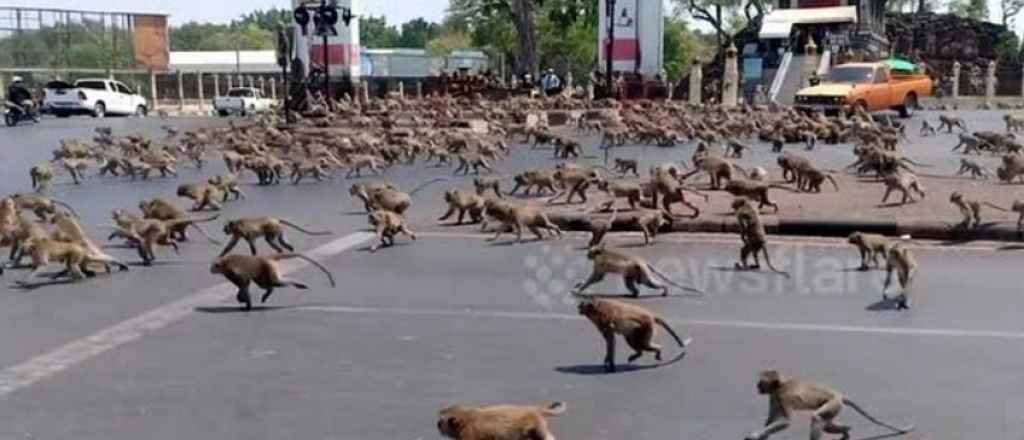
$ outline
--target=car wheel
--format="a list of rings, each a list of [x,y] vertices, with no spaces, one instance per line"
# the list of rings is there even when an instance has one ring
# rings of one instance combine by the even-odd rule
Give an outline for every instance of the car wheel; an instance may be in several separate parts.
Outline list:
[[[54,115],[58,118],[67,118],[71,115],[69,113],[65,112],[54,112]]]
[[[218,112],[217,112],[220,117],[227,117],[229,114],[230,113],[226,110],[218,110]]]
[[[900,117],[904,118],[908,118],[913,116],[918,106],[916,94],[910,92],[906,97],[902,105],[898,109]]]
[[[95,118],[104,118],[106,115],[106,110],[104,102],[97,102],[91,115]]]
[[[10,113],[6,113],[8,114],[5,114],[5,123],[8,127],[12,127],[16,125],[18,121],[17,122],[16,116]]]
[[[141,105],[140,105],[136,108],[135,115],[137,117],[143,118],[147,116],[148,112],[145,106]]]

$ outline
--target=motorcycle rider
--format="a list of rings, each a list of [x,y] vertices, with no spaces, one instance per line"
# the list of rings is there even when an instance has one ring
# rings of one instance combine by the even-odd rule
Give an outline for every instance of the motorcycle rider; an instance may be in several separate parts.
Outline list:
[[[25,86],[23,79],[19,76],[12,77],[12,83],[7,92],[7,100],[21,107],[27,115],[33,114],[35,109],[35,102],[32,97],[31,91]]]

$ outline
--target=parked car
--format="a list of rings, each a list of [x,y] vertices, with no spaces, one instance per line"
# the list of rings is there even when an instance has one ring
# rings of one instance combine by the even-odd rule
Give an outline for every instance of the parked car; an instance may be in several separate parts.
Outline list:
[[[48,97],[53,97],[60,91],[74,88],[74,84],[61,80],[55,80],[48,82],[43,86],[42,95],[40,98],[40,112],[47,114],[52,113],[51,108],[48,102]]]
[[[246,115],[269,111],[272,107],[274,103],[273,99],[263,97],[262,93],[259,89],[246,87],[231,88],[226,96],[213,99],[213,106],[218,115],[223,116],[234,114]]]
[[[109,79],[98,79],[85,78],[75,81],[73,88],[57,88],[45,90],[44,105],[49,111],[58,117],[65,117],[75,114],[87,114],[99,118],[109,115],[120,115],[145,117],[148,112],[148,104],[146,99],[121,82]],[[59,85],[52,82],[48,85]]]
[[[931,95],[933,88],[932,80],[925,74],[893,74],[886,63],[851,63],[837,66],[833,68],[827,80],[816,86],[805,88],[797,93],[794,105],[799,110],[851,111],[855,108],[871,111],[891,109],[898,111],[902,117],[910,117],[918,107],[918,103],[921,99]]]

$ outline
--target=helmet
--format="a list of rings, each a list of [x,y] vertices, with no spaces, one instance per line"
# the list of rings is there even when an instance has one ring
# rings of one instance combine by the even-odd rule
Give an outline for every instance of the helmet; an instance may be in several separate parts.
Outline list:
[[[12,82],[15,83],[19,83],[23,82],[23,78],[20,76],[15,76],[12,78]]]

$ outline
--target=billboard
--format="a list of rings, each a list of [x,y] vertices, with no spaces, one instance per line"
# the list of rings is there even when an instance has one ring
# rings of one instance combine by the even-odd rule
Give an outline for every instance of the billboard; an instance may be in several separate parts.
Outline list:
[[[614,71],[631,73],[637,71],[646,76],[652,76],[661,72],[663,63],[663,20],[664,14],[662,2],[645,0],[612,0],[614,5],[613,15],[614,31],[611,53]],[[608,49],[608,41],[607,0],[601,0],[599,6],[599,28],[598,39],[599,67],[603,70]]]

